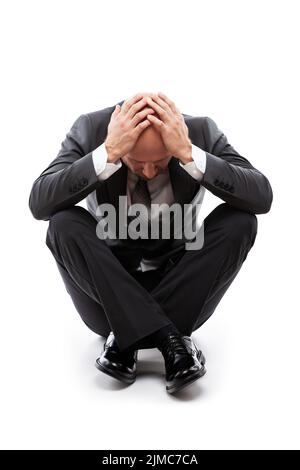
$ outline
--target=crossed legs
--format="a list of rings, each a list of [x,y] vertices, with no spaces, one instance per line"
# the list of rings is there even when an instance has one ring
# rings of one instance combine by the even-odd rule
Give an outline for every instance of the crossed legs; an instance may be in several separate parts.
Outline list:
[[[50,218],[46,242],[54,257],[67,290],[71,297],[75,307],[86,325],[93,331],[106,338],[112,330],[121,350],[127,348],[163,327],[174,324],[181,333],[189,336],[209,318],[239,271],[255,241],[257,226],[256,216],[223,203],[216,207],[204,220],[204,244],[200,250],[185,251],[176,264],[165,274],[163,270],[134,274],[129,273],[103,240],[99,239],[96,234],[96,220],[84,208],[77,206],[56,213]]]

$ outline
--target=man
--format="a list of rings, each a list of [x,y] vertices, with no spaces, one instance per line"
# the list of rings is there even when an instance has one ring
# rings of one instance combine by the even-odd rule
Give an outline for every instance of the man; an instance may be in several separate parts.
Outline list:
[[[144,348],[158,348],[164,357],[166,374],[166,388],[169,393],[176,393],[205,374],[205,357],[192,340],[191,334],[209,318],[241,267],[254,243],[257,230],[257,214],[267,213],[271,207],[273,195],[269,180],[229,144],[227,138],[211,118],[181,114],[174,102],[162,93],[140,93],[114,106],[80,116],[75,122],[62,144],[58,155],[33,183],[29,203],[33,217],[42,220],[49,220],[46,242],[54,257],[66,287],[80,316],[89,328],[106,339],[101,356],[96,361],[96,365],[101,371],[127,383],[133,383],[137,373],[137,350]],[[223,200],[205,219],[200,228],[196,226],[196,235],[203,231],[203,240],[197,248],[187,247],[185,235],[176,239],[177,221],[170,217],[170,236],[146,237],[120,237],[120,230],[127,229],[136,222],[130,212],[133,207],[140,207],[139,227],[150,227],[157,215],[152,209],[155,204],[164,204],[166,208],[175,203],[181,208],[200,206],[205,188]],[[109,236],[105,238],[99,228],[104,219],[103,208],[107,210],[109,204],[116,210],[117,218],[106,227]],[[125,197],[127,214],[122,216],[120,202]],[[75,205],[87,197],[88,210]],[[166,216],[166,212],[159,216],[159,224]],[[185,227],[187,221],[181,220],[181,227]]]

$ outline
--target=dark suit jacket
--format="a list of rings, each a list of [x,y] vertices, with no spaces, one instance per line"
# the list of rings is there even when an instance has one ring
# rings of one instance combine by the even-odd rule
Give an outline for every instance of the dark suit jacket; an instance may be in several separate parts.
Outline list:
[[[29,204],[32,213],[35,218],[41,220],[47,220],[57,211],[73,206],[85,198],[96,189],[99,204],[103,202],[118,204],[118,195],[126,195],[126,183],[127,167],[124,165],[107,180],[100,183],[95,172],[92,159],[92,151],[105,141],[110,117],[116,106],[112,106],[101,110],[81,115],[74,123],[61,145],[61,149],[56,157],[34,182],[30,193]],[[210,117],[195,117],[183,114],[192,143],[204,150],[207,158],[206,169],[201,185],[232,206],[256,214],[269,212],[273,197],[271,186],[266,176],[257,169],[244,157],[239,154],[228,142],[227,138]],[[170,177],[176,202],[183,203],[189,203],[199,188],[199,183],[180,167],[178,159],[172,157],[169,163]],[[119,102],[121,106],[124,101]]]
[[[115,105],[101,110],[81,115],[74,123],[61,145],[61,149],[56,157],[34,182],[30,193],[29,204],[32,213],[35,218],[41,220],[47,220],[56,212],[74,206],[89,195],[92,191],[96,191],[98,203],[110,202],[118,209],[118,195],[126,195],[127,169],[125,164],[108,179],[100,183],[95,172],[92,157],[92,151],[105,141],[109,122]],[[268,179],[245,158],[238,153],[228,142],[227,138],[210,117],[195,117],[183,114],[188,129],[191,142],[206,152],[207,161],[205,174],[200,184],[181,167],[177,158],[171,157],[169,164],[170,178],[174,193],[175,201],[183,205],[190,202],[198,191],[201,185],[226,202],[236,208],[256,214],[261,214],[269,211],[272,203],[272,190]],[[119,102],[121,106],[124,101]]]

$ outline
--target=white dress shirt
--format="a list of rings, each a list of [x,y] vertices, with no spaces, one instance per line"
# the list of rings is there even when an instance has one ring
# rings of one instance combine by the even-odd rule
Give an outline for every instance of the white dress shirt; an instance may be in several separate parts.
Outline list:
[[[114,163],[107,163],[107,154],[104,142],[93,151],[93,161],[95,169],[97,175],[99,180],[105,180],[110,176],[122,166],[122,162],[120,159]],[[186,164],[178,163],[193,177],[199,181],[201,180],[205,171],[206,165],[206,153],[201,149],[193,144],[192,145],[192,157],[194,161]],[[151,182],[155,180],[156,176],[155,178],[148,182],[148,187],[151,195]]]
[[[169,206],[175,202],[171,182],[169,176],[169,171],[168,168],[166,170],[147,182],[148,187],[151,198],[151,203],[157,204],[167,203]],[[100,181],[106,180],[116,171],[121,168],[123,163],[120,159],[114,163],[107,162],[107,153],[104,142],[93,151],[92,155],[95,171]],[[201,149],[193,144],[192,145],[192,155],[193,161],[186,164],[179,162],[180,166],[190,174],[194,178],[198,181],[201,181],[206,168],[206,153]],[[127,202],[128,208],[131,204],[131,194],[139,177],[128,169],[127,176]],[[148,260],[142,260],[139,269],[143,271],[152,269],[156,269],[157,265]],[[88,208],[95,217],[95,204],[88,204]]]

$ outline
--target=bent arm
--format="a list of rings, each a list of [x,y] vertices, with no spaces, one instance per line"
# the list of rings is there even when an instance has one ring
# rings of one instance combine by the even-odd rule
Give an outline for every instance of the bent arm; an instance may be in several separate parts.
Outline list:
[[[206,144],[206,167],[202,181],[203,186],[229,204],[237,208],[256,214],[261,214],[266,213],[270,210],[273,198],[273,194],[271,186],[266,176],[257,169],[245,158],[240,155],[228,142],[226,137],[211,118],[205,117],[204,136]]]
[[[34,217],[39,220],[48,220],[53,213],[67,208],[76,204],[82,200],[100,184],[94,167],[91,149],[91,125],[89,117],[83,113],[74,123],[71,129],[62,143],[58,155],[34,182],[30,193],[29,202],[30,209]]]

